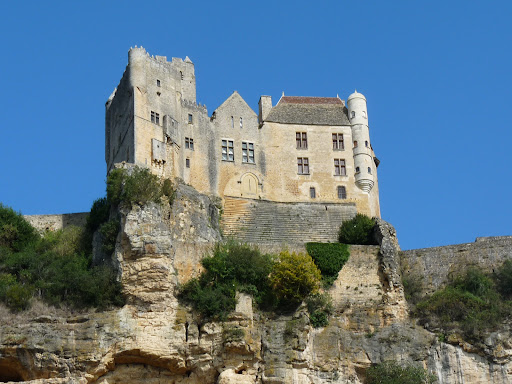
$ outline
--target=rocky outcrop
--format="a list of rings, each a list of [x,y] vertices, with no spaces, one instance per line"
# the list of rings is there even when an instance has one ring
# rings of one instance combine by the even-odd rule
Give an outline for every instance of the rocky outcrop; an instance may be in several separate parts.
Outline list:
[[[292,314],[282,315],[263,313],[253,310],[250,296],[240,293],[236,310],[224,323],[205,322],[176,300],[176,287],[200,272],[200,259],[220,239],[216,203],[186,186],[179,186],[173,207],[152,203],[144,207],[135,206],[121,211],[121,231],[117,240],[115,263],[124,286],[127,302],[123,308],[97,313],[67,314],[62,311],[40,315],[3,313],[0,329],[0,381],[30,381],[37,383],[160,383],[277,384],[364,383],[364,371],[372,364],[392,359],[424,366],[437,377],[439,383],[508,383],[512,380],[511,347],[508,333],[494,334],[485,343],[501,346],[501,353],[494,356],[475,354],[468,346],[440,342],[437,336],[416,325],[409,317],[400,279],[398,259],[399,247],[393,227],[380,220],[375,234],[380,246],[351,246],[351,255],[329,292],[334,301],[334,312],[327,327],[316,329],[311,327],[306,310],[302,307]]]

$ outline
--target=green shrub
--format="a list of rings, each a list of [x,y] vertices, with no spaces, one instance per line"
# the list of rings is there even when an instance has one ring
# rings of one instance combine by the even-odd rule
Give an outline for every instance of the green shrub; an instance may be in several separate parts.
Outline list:
[[[333,307],[331,296],[327,293],[323,293],[321,294],[317,293],[306,298],[306,303],[309,314],[310,321],[312,326],[316,328],[328,326],[328,316],[332,313]]]
[[[238,342],[243,340],[245,336],[245,333],[243,329],[236,327],[228,327],[223,330],[223,338],[226,343],[233,342]]]
[[[485,333],[497,327],[510,312],[511,304],[500,296],[491,278],[478,270],[470,268],[465,274],[456,277],[444,288],[437,291],[432,295],[417,303],[415,315],[419,317],[422,323],[428,323],[432,326],[441,328],[445,334],[455,330],[462,332],[465,337],[471,340],[477,340]]]
[[[120,228],[120,224],[118,220],[114,219],[108,221],[104,223],[99,227],[99,231],[102,236],[102,251],[108,255],[112,255],[115,249],[116,242],[117,238]]]
[[[193,305],[194,309],[207,318],[225,318],[230,311],[234,310],[236,302],[235,297],[236,291],[247,292],[253,295],[257,303],[263,304],[269,300],[268,287],[268,276],[272,268],[273,262],[271,255],[262,255],[258,249],[234,242],[229,242],[216,245],[212,256],[203,258],[201,262],[205,270],[198,279],[194,279],[185,284],[179,295],[183,300]]]
[[[348,245],[336,243],[318,243],[310,242],[306,244],[306,249],[316,265],[321,272],[323,282],[326,287],[331,286],[338,276],[339,271],[341,270],[343,266],[348,260],[350,254]]]
[[[498,289],[501,294],[507,298],[512,298],[512,260],[507,260],[497,271],[495,277]]]
[[[19,213],[15,212],[12,208],[5,206],[0,203],[0,248],[3,247],[7,248],[13,251],[20,251],[26,247],[34,244],[39,238],[39,236],[37,232],[23,216]]]
[[[373,245],[377,244],[373,239],[373,229],[375,225],[375,221],[367,216],[362,214],[357,214],[353,219],[343,222],[340,228],[338,236],[339,242],[345,244]]]
[[[165,179],[162,184],[162,191],[163,195],[167,197],[169,201],[169,204],[172,205],[174,201],[176,194],[176,189],[170,179]]]
[[[308,254],[300,253],[298,254],[285,251],[280,253],[270,276],[270,284],[281,305],[291,307],[300,304],[308,295],[317,293],[320,287],[321,278],[321,274],[311,258]]]
[[[403,366],[394,361],[388,361],[380,364],[374,365],[366,370],[366,379],[368,384],[428,384],[436,382],[436,378],[432,375],[428,374],[426,370],[420,367],[416,367],[411,365],[407,365]]]
[[[144,204],[150,202],[158,202],[165,192],[169,198],[173,196],[172,185],[166,182],[165,189],[160,179],[146,168],[135,167],[129,171],[122,169],[115,169],[111,171],[107,179],[107,198],[114,206],[122,203],[130,205],[133,204]]]
[[[235,309],[236,301],[235,297],[236,293],[234,285],[224,282],[213,284],[202,279],[192,279],[184,285],[179,294],[179,298],[192,305],[194,309],[207,319],[212,319],[225,320],[228,314]]]
[[[421,299],[422,293],[422,278],[419,276],[403,273],[402,274],[402,285],[403,283],[405,297],[408,302],[415,304]]]

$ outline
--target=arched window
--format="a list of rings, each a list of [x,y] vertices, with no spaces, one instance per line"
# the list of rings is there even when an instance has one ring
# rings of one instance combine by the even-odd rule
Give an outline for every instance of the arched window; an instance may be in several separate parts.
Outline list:
[[[347,199],[346,190],[345,186],[339,186],[338,185],[337,190],[338,199]]]

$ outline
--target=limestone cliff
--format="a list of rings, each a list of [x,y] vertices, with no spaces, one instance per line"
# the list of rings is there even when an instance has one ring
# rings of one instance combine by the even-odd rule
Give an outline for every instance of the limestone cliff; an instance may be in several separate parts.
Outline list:
[[[391,359],[420,363],[438,377],[438,383],[512,383],[511,344],[510,332],[491,334],[489,353],[481,355],[472,352],[471,348],[439,342],[437,336],[416,325],[409,317],[399,273],[399,247],[393,227],[380,220],[376,234],[381,246],[352,246],[350,258],[329,292],[333,298],[335,310],[326,328],[312,329],[305,309],[300,308],[293,315],[279,316],[253,311],[250,297],[240,294],[236,311],[223,323],[203,323],[187,308],[179,304],[176,298],[176,286],[199,273],[199,260],[220,239],[217,204],[189,187],[180,185],[173,208],[164,208],[157,204],[122,210],[121,232],[118,237],[114,261],[124,286],[127,303],[122,309],[69,316],[61,310],[37,316],[3,314],[0,330],[0,380],[39,383],[223,383],[298,383],[363,383],[364,372],[371,364]]]

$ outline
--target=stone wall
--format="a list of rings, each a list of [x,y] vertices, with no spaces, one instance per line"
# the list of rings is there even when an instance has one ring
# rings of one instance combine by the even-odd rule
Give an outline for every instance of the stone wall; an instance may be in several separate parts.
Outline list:
[[[512,260],[512,236],[504,236],[502,237],[485,237],[477,238],[474,243],[469,243],[404,251],[401,255],[401,263],[402,273],[411,277],[422,281],[423,288],[426,293],[430,293],[438,289],[447,283],[450,277],[459,273],[472,265],[487,272],[492,272],[499,267],[507,260]]]
[[[222,219],[222,225],[225,236],[234,237],[244,242],[255,243],[271,243],[302,244],[313,241],[326,242],[336,242],[338,231],[342,221],[348,220],[356,215],[356,207],[354,203],[337,204],[333,203],[281,203],[262,200],[225,197],[224,211]]]
[[[87,215],[88,217],[89,212],[82,212],[80,213],[59,214],[43,215],[26,215],[24,216],[30,224],[40,232],[49,231],[47,230],[53,231],[62,229],[71,225],[82,227],[85,226]]]

